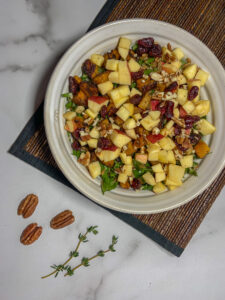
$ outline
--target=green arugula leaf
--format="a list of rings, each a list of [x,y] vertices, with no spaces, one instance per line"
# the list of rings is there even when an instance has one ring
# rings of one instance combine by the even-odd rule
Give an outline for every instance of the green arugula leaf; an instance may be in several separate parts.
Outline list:
[[[152,71],[153,73],[153,69],[147,69],[145,70],[144,71],[144,75],[149,75]]]
[[[78,160],[82,152],[81,150],[73,150],[72,154],[78,158]]]
[[[132,46],[132,50],[135,51],[138,49],[138,44],[136,43]]]
[[[152,191],[153,190],[153,186],[146,183],[142,185],[142,190],[148,190]]]
[[[132,82],[131,84],[131,88],[135,88],[137,86],[136,82]]]
[[[153,172],[151,166],[148,161],[145,165],[144,165],[134,159],[133,160],[133,167],[134,165],[133,173],[135,178],[138,178],[142,176],[147,172],[153,173],[151,172]]]
[[[116,188],[118,184],[117,177],[118,176],[113,169],[110,168],[106,166],[101,163],[100,162],[102,171],[101,179],[102,177],[102,182],[101,187],[103,195],[106,191],[109,191]]]
[[[62,97],[69,99],[72,99],[73,98],[73,94],[71,93],[63,93],[65,94],[61,94],[61,98]]]
[[[155,61],[155,58],[153,57],[151,57],[147,59],[145,63],[149,65],[150,64]]]
[[[118,169],[124,164],[120,161],[122,160],[115,160],[113,167],[114,171],[116,169]]]
[[[139,59],[138,62],[140,65],[143,65],[144,61],[143,59]]]
[[[88,76],[87,74],[86,76],[85,72],[83,75],[82,73],[81,80],[84,81],[90,81],[90,80]]]

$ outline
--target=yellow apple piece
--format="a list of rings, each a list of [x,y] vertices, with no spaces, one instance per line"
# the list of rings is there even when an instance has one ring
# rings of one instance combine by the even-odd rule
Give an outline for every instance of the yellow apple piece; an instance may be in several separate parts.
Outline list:
[[[156,143],[154,144],[152,144],[148,146],[148,160],[151,161],[158,161],[158,157],[160,149],[160,146]]]
[[[156,173],[160,173],[164,172],[163,167],[162,169],[162,165],[163,164],[159,163],[153,166],[152,167],[153,172]]]
[[[156,183],[158,183],[164,181],[166,178],[166,176],[164,172],[160,172],[155,174],[155,179]]]
[[[153,191],[154,193],[158,194],[166,191],[167,189],[165,185],[161,182],[157,183],[155,186],[154,184]]]
[[[95,64],[100,67],[103,65],[104,61],[104,57],[102,55],[98,54],[92,54],[91,57],[91,61]]]
[[[135,160],[136,160],[141,163],[144,164],[148,163],[147,162],[147,158],[148,158],[147,154],[137,153],[135,155]]]
[[[131,85],[131,76],[128,68],[127,61],[119,61],[118,67],[119,77],[119,83],[122,85]]]
[[[171,65],[176,67],[177,69],[178,70],[181,66],[181,62],[177,60],[176,61],[172,61],[171,64]]]
[[[119,84],[120,83],[119,80],[119,73],[116,71],[112,72],[111,71],[108,77],[108,80],[112,82],[113,83]]]
[[[124,85],[117,88],[118,92],[119,90],[120,98],[125,97],[130,95],[130,89],[128,85]]]
[[[110,98],[114,101],[115,100],[117,100],[121,98],[120,93],[118,89],[119,88],[114,88],[116,89],[111,90],[109,93]]]
[[[191,80],[188,80],[188,89],[189,89],[194,86],[196,86],[200,88],[201,86],[201,80],[195,78]]]
[[[130,98],[135,95],[142,95],[142,94],[138,89],[134,88],[132,88],[130,94]]]
[[[183,156],[180,160],[181,166],[184,168],[191,168],[193,165],[193,155],[185,155],[187,156]]]
[[[213,133],[214,131],[215,133],[216,128],[208,121],[204,119],[201,119],[197,124],[197,128],[201,134],[202,133],[204,135],[208,135]]]
[[[132,72],[136,72],[140,70],[141,66],[140,65],[137,61],[132,58],[131,58],[128,63],[129,70]]]
[[[131,117],[133,115],[134,111],[134,104],[130,103],[126,103],[122,105],[129,111]]]
[[[115,107],[118,108],[123,104],[129,99],[128,97],[124,97],[116,100],[113,100]]]
[[[199,69],[195,77],[195,79],[199,79],[201,82],[201,86],[204,86],[206,82],[207,81],[210,74],[207,72],[201,69]]]
[[[135,120],[132,118],[130,118],[126,120],[123,125],[123,128],[127,130],[132,129],[133,129],[137,126]]]
[[[72,120],[67,120],[65,125],[64,129],[69,132],[72,133],[76,130],[77,126],[75,122]]]
[[[175,182],[171,180],[167,177],[165,183],[167,186],[176,186],[177,187],[182,185],[182,181],[178,182]]]
[[[124,48],[118,47],[118,51],[121,57],[122,57],[125,61],[128,55],[129,51],[129,50]]]
[[[195,77],[197,70],[197,66],[196,64],[192,64],[188,66],[183,70],[183,72],[184,76],[189,80],[193,79]]]
[[[106,62],[106,66],[104,67],[108,70],[112,71],[116,71],[118,70],[118,66],[119,60],[113,59],[108,59]]]
[[[174,123],[173,119],[172,121],[171,119],[165,126],[165,128],[169,130],[173,127]]]
[[[99,133],[99,129],[98,131],[96,127],[92,128],[92,129],[89,134],[90,134],[91,137],[97,139],[99,138],[100,134]]]
[[[184,56],[184,54],[181,48],[175,48],[172,52],[175,57],[179,60],[181,60]]]
[[[101,175],[101,167],[99,161],[96,161],[91,163],[88,165],[88,169],[90,173],[90,174],[94,179],[100,175]]]
[[[164,150],[171,150],[175,148],[176,146],[172,139],[168,137],[163,137],[165,138],[162,138],[159,142],[160,147]]]
[[[167,153],[168,164],[169,163],[176,164],[176,161],[174,153],[172,150],[169,150]]]
[[[136,133],[134,129],[126,129],[125,131],[128,136],[133,139],[137,139],[137,137]]]
[[[116,115],[124,121],[125,121],[129,118],[130,112],[123,106],[119,107],[121,108],[116,112]],[[128,127],[127,129],[129,129]]]
[[[76,116],[76,112],[70,111],[67,112],[63,114],[64,119],[69,121],[73,120]]]
[[[168,154],[167,150],[160,150],[158,154],[158,158],[159,162],[164,163],[168,163]]]
[[[114,130],[112,134],[111,135],[111,140],[115,146],[116,146],[120,148],[121,148],[127,144],[131,141],[131,138],[126,135],[125,133],[119,130]]]
[[[166,47],[162,47],[162,59],[164,60],[167,53],[169,56],[172,56],[172,52]]]
[[[142,117],[140,113],[136,113],[138,114],[134,114],[133,117],[137,122],[139,120],[142,119]]]
[[[201,100],[196,103],[195,108],[192,112],[192,115],[196,115],[200,117],[206,116],[209,113],[210,109],[210,101],[208,100]]]
[[[131,40],[125,37],[120,37],[118,45],[118,49],[119,48],[129,49],[131,44]]]
[[[184,75],[181,74],[177,76],[177,79],[178,85],[186,84],[187,82],[187,81]]]
[[[100,111],[101,107],[108,104],[109,100],[107,98],[103,97],[98,97],[98,96],[96,97],[90,97],[88,100],[88,109],[95,113],[98,113]]]
[[[125,164],[127,165],[124,165],[122,169],[123,173],[127,175],[128,176],[132,176],[133,175],[132,168],[133,170],[133,166],[131,165]]]
[[[117,180],[118,180],[118,182],[122,183],[126,183],[128,179],[128,175],[123,173],[120,173]]]
[[[87,144],[88,144],[90,148],[97,148],[98,140],[93,138],[91,140],[90,138],[87,142]]]
[[[92,110],[88,108],[88,109],[85,110],[86,113],[90,118],[95,119],[98,114],[98,112],[93,112]]]
[[[182,106],[187,113],[190,114],[195,110],[195,105],[190,101],[188,101]]]
[[[115,147],[115,149],[111,150],[103,150],[100,152],[95,151],[97,152],[95,152],[97,157],[101,160],[105,162],[112,161],[110,160],[115,160],[118,156],[119,158],[120,150],[120,149]]]
[[[142,176],[145,182],[150,185],[154,186],[156,183],[155,179],[151,173],[149,172],[146,173]]]
[[[162,69],[166,72],[170,74],[175,73],[178,71],[178,68],[174,65],[167,63],[166,63],[162,65]]]
[[[113,85],[111,81],[107,81],[103,83],[101,83],[97,85],[99,90],[102,95],[104,95],[111,91],[113,89]]]
[[[141,125],[147,130],[150,131],[150,130],[158,125],[160,121],[159,119],[157,120],[153,120],[149,115],[147,116],[140,121]]]
[[[176,101],[177,100],[179,104],[183,105],[187,100],[188,94],[188,90],[183,89],[179,88],[177,93],[177,97]]]
[[[150,110],[149,115],[153,120],[158,120],[160,116],[161,112],[159,111],[151,111]]]
[[[174,185],[177,185],[181,183],[182,185],[182,179],[184,175],[185,170],[186,169],[181,166],[176,165],[172,164],[169,164],[168,169],[168,179],[174,182]]]

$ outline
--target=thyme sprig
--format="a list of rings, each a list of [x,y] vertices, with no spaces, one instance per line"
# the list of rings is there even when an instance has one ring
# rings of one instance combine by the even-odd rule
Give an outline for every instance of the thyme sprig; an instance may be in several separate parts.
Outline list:
[[[54,265],[50,267],[54,269],[55,270],[47,275],[40,277],[43,279],[51,276],[55,274],[55,277],[57,277],[59,273],[59,272],[66,271],[67,271],[68,275],[71,274],[72,270],[70,266],[68,264],[74,256],[75,257],[80,256],[78,250],[82,242],[84,242],[82,243],[88,242],[87,236],[89,233],[93,233],[95,235],[98,233],[97,228],[99,226],[90,226],[87,230],[85,234],[81,234],[81,232],[78,237],[79,240],[76,246],[75,250],[70,252],[69,257],[64,263],[59,265]]]
[[[89,258],[85,257],[82,258],[81,263],[74,267],[73,269],[69,268],[70,269],[65,271],[67,271],[64,276],[70,276],[74,275],[74,271],[79,268],[83,266],[86,267],[90,266],[89,262],[94,259],[98,257],[104,257],[106,253],[110,252],[114,252],[116,251],[114,247],[118,240],[118,237],[117,237],[113,235],[112,239],[112,243],[109,245],[108,249],[104,250],[100,250],[93,256]]]

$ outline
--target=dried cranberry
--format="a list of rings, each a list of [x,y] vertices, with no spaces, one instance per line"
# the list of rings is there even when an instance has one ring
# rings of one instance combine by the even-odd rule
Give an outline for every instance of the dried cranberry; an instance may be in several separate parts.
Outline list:
[[[161,102],[157,105],[157,109],[155,109],[161,112],[161,116],[163,116],[165,114],[166,110],[166,106],[165,102]]]
[[[101,107],[100,114],[103,119],[106,117],[107,113],[107,106],[105,105]]]
[[[86,74],[91,78],[93,73],[94,73],[96,66],[96,65],[92,63],[90,59],[88,59],[83,63],[82,67],[82,71]]]
[[[133,105],[138,105],[140,102],[142,98],[141,95],[135,94],[137,95],[132,96],[130,99],[130,103],[135,104]]]
[[[102,137],[100,137],[98,141],[98,147],[104,150],[110,150],[112,147],[113,146],[111,141],[109,139]]]
[[[143,77],[143,72],[145,71],[141,70],[137,72],[131,72],[131,76],[133,80],[135,80],[139,79]]]
[[[135,178],[134,178],[132,182],[131,186],[134,190],[142,188],[141,187],[141,183],[139,179]]]
[[[199,87],[198,86],[194,86],[189,90],[188,95],[188,100],[192,100],[197,97],[199,91]]]
[[[188,148],[183,147],[180,143],[179,145],[176,140],[174,140],[176,145],[179,150],[183,152],[187,151]]]
[[[181,127],[179,125],[175,124],[174,127],[174,132],[175,136],[182,134],[181,133]]]
[[[149,52],[149,55],[152,57],[160,57],[162,54],[162,50],[160,45],[158,44],[154,44],[151,48]]]
[[[154,82],[143,86],[142,91],[143,95],[144,94],[153,89],[156,88],[157,84],[157,83],[155,80]]]
[[[196,145],[200,140],[201,139],[201,135],[200,134],[192,133],[191,133],[189,137],[190,141],[192,145]]]
[[[173,116],[173,114],[174,102],[170,101],[166,101],[166,108],[165,117],[166,115],[167,119],[171,119]]]
[[[151,37],[147,37],[149,38],[145,38],[138,40],[138,45],[146,48],[151,48],[154,43],[154,39]]]
[[[81,128],[77,128],[72,134],[73,137],[78,140],[80,138],[80,134]]]
[[[69,92],[73,94],[74,96],[78,90],[79,87],[77,83],[74,78],[75,77],[69,76]]]
[[[141,114],[142,118],[146,118],[144,117],[148,116],[148,112],[142,112]]]
[[[178,87],[178,83],[175,81],[173,82],[169,85],[169,86],[165,88],[164,92],[175,92]]]
[[[160,129],[162,129],[164,126],[164,121],[166,120],[164,116],[163,115],[160,117],[160,121],[158,125],[156,126]]]
[[[74,140],[72,144],[71,143],[72,149],[77,150],[79,150],[80,149],[80,145],[78,141],[76,140]]]
[[[200,119],[200,117],[196,116],[186,115],[184,118],[185,124],[185,128],[188,129],[193,127],[194,123],[198,122]]]
[[[139,56],[140,54],[140,56],[145,53],[148,53],[149,49],[141,46],[138,46],[137,52]]]

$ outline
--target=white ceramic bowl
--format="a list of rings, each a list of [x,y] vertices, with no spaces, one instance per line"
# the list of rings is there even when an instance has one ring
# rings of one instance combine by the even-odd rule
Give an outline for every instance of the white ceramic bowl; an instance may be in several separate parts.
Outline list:
[[[48,140],[52,153],[60,169],[70,182],[87,197],[104,206],[122,212],[144,214],[160,212],[175,208],[186,203],[191,200],[207,188],[221,171],[225,163],[225,113],[224,90],[225,76],[223,68],[212,52],[200,41],[189,33],[173,25],[158,21],[142,19],[132,19],[110,23],[97,28],[88,33],[75,43],[69,49],[60,60],[53,73],[46,92],[44,119],[45,119],[45,127]],[[75,157],[71,155],[72,150],[64,128],[64,121],[62,116],[65,109],[65,100],[61,98],[61,94],[68,91],[68,75],[80,74],[80,69],[84,60],[94,53],[103,53],[115,47],[120,36],[125,36],[134,41],[141,38],[151,36],[157,41],[164,45],[170,42],[173,47],[181,47],[187,56],[204,69],[208,71],[211,75],[205,87],[201,92],[201,99],[211,99],[212,111],[210,117],[217,129],[215,133],[208,140],[212,153],[203,160],[198,171],[198,177],[191,177],[187,179],[183,185],[176,190],[157,195],[147,191],[141,191],[125,190],[118,188],[102,195],[99,180],[93,180],[85,168],[77,162]]]

